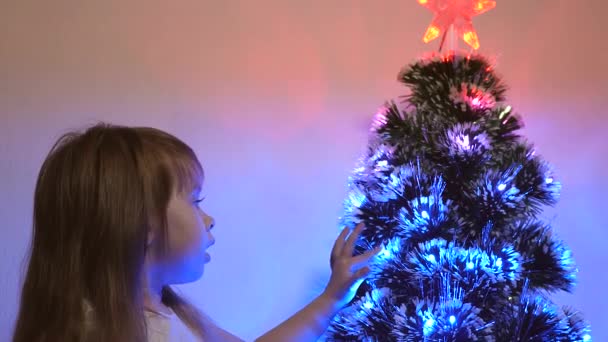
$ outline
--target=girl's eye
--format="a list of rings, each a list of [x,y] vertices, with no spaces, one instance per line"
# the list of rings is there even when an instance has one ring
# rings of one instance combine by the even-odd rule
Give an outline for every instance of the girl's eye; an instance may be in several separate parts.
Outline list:
[[[195,204],[200,205],[201,202],[204,202],[202,201],[206,198],[204,197],[201,198],[194,201]]]

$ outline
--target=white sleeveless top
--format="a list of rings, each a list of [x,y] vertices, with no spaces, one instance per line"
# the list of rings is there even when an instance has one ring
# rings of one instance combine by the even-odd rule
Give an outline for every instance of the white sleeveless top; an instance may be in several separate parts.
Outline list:
[[[160,313],[144,310],[144,314],[146,319],[148,338],[148,342],[203,342],[203,339],[199,337],[173,312],[169,314],[165,313]]]
[[[204,342],[204,340],[193,332],[172,310],[171,313],[160,313],[144,310],[144,316],[146,321],[148,342]],[[83,301],[85,317],[85,331],[91,327],[93,311],[87,300]]]

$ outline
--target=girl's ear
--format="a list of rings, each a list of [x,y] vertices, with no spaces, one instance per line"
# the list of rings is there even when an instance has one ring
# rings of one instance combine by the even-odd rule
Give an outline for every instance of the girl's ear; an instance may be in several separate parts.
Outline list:
[[[156,239],[155,232],[151,229],[149,229],[147,233],[146,242],[146,247],[150,248],[155,240]]]
[[[147,232],[146,241],[146,245],[145,250],[146,248],[145,256],[144,256],[147,261],[155,261],[159,252],[158,251],[159,247],[158,246],[158,234],[156,230],[151,229]]]
[[[149,248],[153,246],[155,244],[158,237],[159,225],[156,223],[160,220],[154,216],[152,216],[149,221],[147,226],[146,247]]]

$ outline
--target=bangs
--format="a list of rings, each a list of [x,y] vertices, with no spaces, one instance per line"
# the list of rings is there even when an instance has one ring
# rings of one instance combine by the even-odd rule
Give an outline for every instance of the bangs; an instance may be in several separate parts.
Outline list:
[[[168,163],[167,167],[169,170],[172,178],[173,190],[180,194],[184,192],[189,193],[195,191],[199,192],[201,191],[204,179],[204,172],[202,166],[194,154],[179,154],[168,157]]]

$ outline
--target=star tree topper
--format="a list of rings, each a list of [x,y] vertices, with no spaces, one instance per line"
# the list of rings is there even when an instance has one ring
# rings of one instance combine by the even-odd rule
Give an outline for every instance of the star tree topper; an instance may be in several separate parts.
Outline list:
[[[416,0],[422,5],[431,10],[435,15],[432,22],[427,29],[423,39],[426,44],[443,34],[440,50],[443,45],[447,31],[453,25],[454,29],[461,38],[470,46],[476,50],[480,46],[477,34],[472,24],[472,17],[483,13],[495,7],[497,2],[489,0]]]

